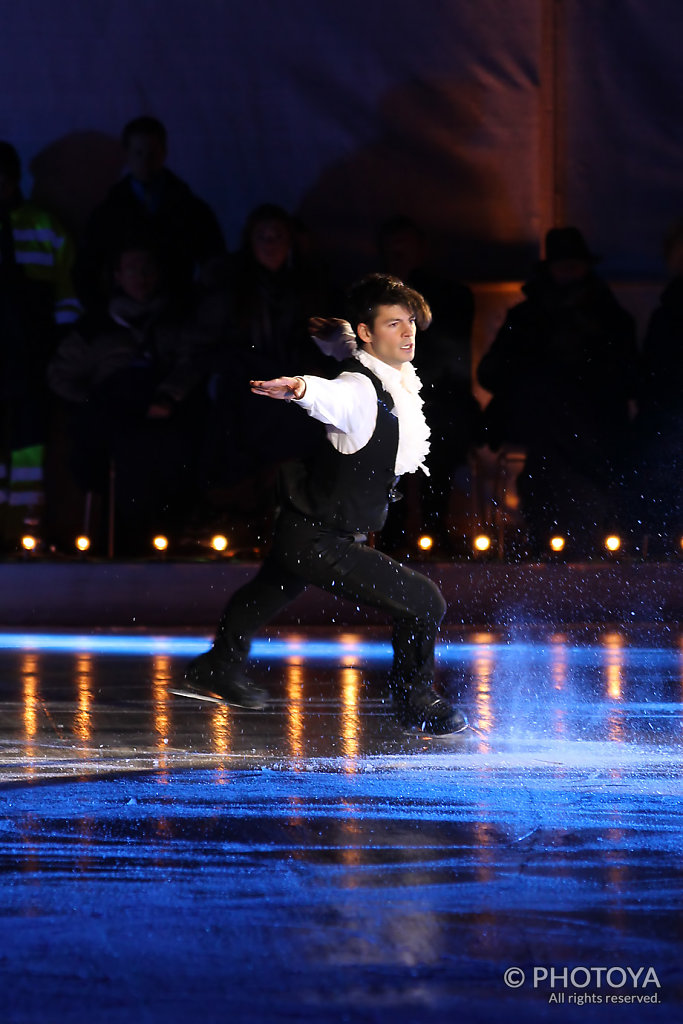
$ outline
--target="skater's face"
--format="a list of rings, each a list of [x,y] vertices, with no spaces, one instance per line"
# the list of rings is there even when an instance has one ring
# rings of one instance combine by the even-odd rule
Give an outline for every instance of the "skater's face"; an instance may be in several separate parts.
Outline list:
[[[416,317],[408,308],[400,305],[380,305],[372,326],[362,323],[358,324],[358,337],[365,345],[368,352],[394,368],[400,369],[403,364],[412,361],[415,353]]]

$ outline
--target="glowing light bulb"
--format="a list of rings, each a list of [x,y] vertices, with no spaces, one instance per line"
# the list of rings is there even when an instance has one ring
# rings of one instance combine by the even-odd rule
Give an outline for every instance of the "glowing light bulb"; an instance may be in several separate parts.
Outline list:
[[[156,550],[161,552],[167,550],[168,546],[168,538],[163,535],[156,535],[153,540],[153,545]]]
[[[228,539],[223,535],[215,535],[211,541],[211,546],[215,551],[220,552],[227,550],[228,544]]]
[[[32,551],[36,549],[38,541],[36,537],[31,535],[24,535],[21,539],[21,543],[24,550],[28,551]]]
[[[550,545],[551,549],[555,552],[559,552],[564,550],[566,543],[565,538],[558,535],[554,536],[550,539]]]
[[[619,536],[615,535],[610,535],[605,538],[604,544],[607,550],[614,552],[620,549],[621,545],[621,540]]]
[[[75,541],[75,545],[78,550],[82,552],[89,550],[91,543],[89,537],[82,535],[77,537]]]
[[[491,546],[491,539],[486,535],[482,534],[475,537],[473,543],[475,550],[482,552],[488,551]]]
[[[432,549],[434,541],[432,537],[428,535],[423,535],[419,537],[417,544],[419,548],[424,551],[428,551]]]

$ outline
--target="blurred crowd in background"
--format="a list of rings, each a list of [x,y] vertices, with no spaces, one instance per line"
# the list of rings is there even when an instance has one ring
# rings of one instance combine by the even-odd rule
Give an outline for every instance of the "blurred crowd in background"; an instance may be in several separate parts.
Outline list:
[[[283,461],[311,454],[321,438],[319,426],[293,405],[252,396],[248,381],[307,372],[333,377],[339,366],[315,344],[306,327],[311,316],[345,317],[345,282],[333,280],[304,224],[276,204],[263,204],[246,215],[240,248],[229,253],[214,212],[166,166],[166,132],[159,120],[141,116],[122,131],[127,172],[91,214],[81,238],[70,239],[54,216],[23,198],[19,155],[10,142],[0,142],[0,548],[12,555],[25,531],[39,535],[45,549],[67,552],[81,526],[84,508],[100,501],[92,551],[102,553],[110,497],[117,557],[147,555],[152,534],[165,533],[178,551],[191,554],[211,531],[226,532],[236,553],[258,555],[266,543],[277,498],[277,472]],[[670,279],[642,337],[597,270],[599,260],[577,226],[556,227],[547,234],[543,255],[478,365],[472,366],[473,293],[437,265],[420,225],[400,215],[367,229],[376,235],[377,269],[397,276],[424,295],[433,313],[432,325],[418,337],[415,362],[431,432],[430,478],[408,477],[377,546],[404,554],[424,532],[434,538],[434,553],[448,558],[466,554],[472,523],[472,469],[480,452],[518,455],[519,556],[538,557],[558,530],[571,539],[571,557],[590,557],[605,530],[617,529],[634,538],[648,537],[649,551],[666,553],[681,531],[683,391],[683,222],[672,227],[663,244]],[[492,396],[485,408],[473,397],[473,379]]]

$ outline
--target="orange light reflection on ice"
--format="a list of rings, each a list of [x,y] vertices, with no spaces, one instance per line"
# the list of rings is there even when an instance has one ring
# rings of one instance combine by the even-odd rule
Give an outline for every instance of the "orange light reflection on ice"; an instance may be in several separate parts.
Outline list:
[[[623,637],[615,632],[605,633],[603,640],[603,644],[606,650],[606,661],[605,666],[607,690],[608,696],[615,701],[620,701],[622,697],[624,662]],[[608,715],[607,724],[607,736],[612,741],[623,740],[624,732],[623,711],[619,708],[613,708]]]
[[[474,657],[473,668],[475,691],[475,703],[477,723],[479,730],[485,733],[491,732],[495,724],[495,718],[492,705],[491,683],[495,661],[494,648],[492,644],[495,636],[490,633],[483,632],[474,634],[472,638],[473,643],[480,645],[481,649]]]
[[[74,733],[83,743],[87,743],[92,737],[92,718],[93,686],[92,673],[93,663],[92,654],[88,652],[83,652],[76,655],[75,664],[75,680],[77,692],[77,707],[74,719]]]
[[[346,759],[345,768],[347,772],[355,771],[359,748],[360,719],[359,712],[359,688],[361,679],[359,671],[353,668],[343,668],[341,673],[342,691],[342,712],[341,733],[343,754]]]
[[[304,757],[303,685],[303,669],[300,660],[296,658],[289,659],[286,666],[285,683],[287,698],[287,705],[286,709],[287,717],[287,740],[290,756],[297,760]]]
[[[168,746],[170,741],[171,723],[168,688],[172,681],[170,658],[166,655],[156,655],[153,660],[152,683],[153,725],[156,738],[156,746],[159,753],[159,766],[164,769],[168,763]],[[162,775],[162,781],[167,781],[167,775]]]

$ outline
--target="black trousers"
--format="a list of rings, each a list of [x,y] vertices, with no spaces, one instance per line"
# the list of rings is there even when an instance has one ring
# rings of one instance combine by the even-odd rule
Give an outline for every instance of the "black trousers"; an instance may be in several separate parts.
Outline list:
[[[402,691],[433,681],[435,636],[447,608],[439,589],[431,580],[350,536],[327,530],[295,511],[286,509],[278,517],[272,549],[255,578],[234,594],[226,606],[218,628],[214,648],[221,660],[239,666],[247,659],[254,634],[311,583],[328,592],[355,602],[386,611],[393,618],[393,644],[394,658],[391,679],[395,690]]]

